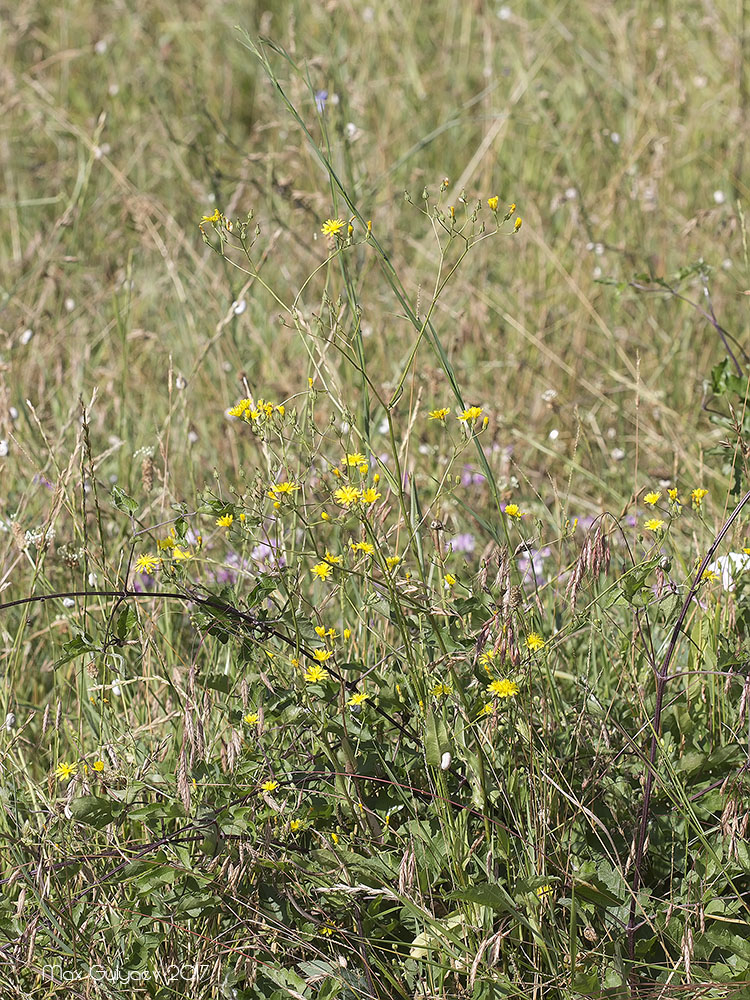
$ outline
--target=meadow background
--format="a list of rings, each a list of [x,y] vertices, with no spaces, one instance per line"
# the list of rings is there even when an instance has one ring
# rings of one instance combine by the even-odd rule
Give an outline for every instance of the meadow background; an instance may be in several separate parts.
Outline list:
[[[746,487],[747,300],[748,10],[739,3],[274,3],[21,3],[0,5],[0,576],[3,602],[66,595],[2,608],[0,981],[7,996],[382,997],[739,996],[748,988],[748,600],[742,576],[750,534],[740,511],[700,579],[695,572]],[[675,628],[678,636],[655,746],[646,841],[638,845],[659,672]],[[360,495],[347,505],[334,492],[348,485]]]

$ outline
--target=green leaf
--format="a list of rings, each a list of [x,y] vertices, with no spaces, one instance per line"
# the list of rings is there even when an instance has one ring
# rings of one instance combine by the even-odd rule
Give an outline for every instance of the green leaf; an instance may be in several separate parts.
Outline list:
[[[430,708],[425,719],[425,755],[427,764],[436,767],[440,766],[443,753],[449,749],[449,740],[446,725],[442,718],[437,718]]]
[[[125,513],[132,516],[138,508],[138,503],[121,489],[118,485],[113,485],[111,493],[111,501],[116,508]]]
[[[74,819],[79,822],[86,823],[100,829],[117,819],[121,812],[121,805],[111,799],[98,796],[82,796],[72,800],[69,808]]]

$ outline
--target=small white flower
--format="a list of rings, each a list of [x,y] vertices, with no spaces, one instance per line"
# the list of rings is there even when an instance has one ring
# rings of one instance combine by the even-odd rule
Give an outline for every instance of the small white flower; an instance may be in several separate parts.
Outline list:
[[[498,9],[497,14],[500,20],[504,21],[508,21],[512,16],[512,12],[509,7],[504,5]]]
[[[97,575],[93,572],[88,573],[88,583],[89,587],[95,588],[97,585]]]
[[[120,685],[120,679],[116,677],[111,686],[111,692],[113,696],[117,697],[121,696],[122,692]]]
[[[102,55],[106,53],[108,46],[107,39],[99,39],[95,44],[94,49],[97,54]]]
[[[67,297],[64,302],[64,307],[68,313],[72,312],[75,308],[75,300],[71,297]]]
[[[625,451],[620,448],[616,448],[612,450],[611,455],[612,459],[616,461],[622,461],[625,457]]]
[[[29,343],[33,336],[33,330],[30,328],[26,328],[22,333],[19,339],[21,344],[25,346]]]
[[[720,205],[724,203],[726,199],[725,193],[722,190],[718,189],[713,192],[713,199],[716,204]]]
[[[443,771],[447,770],[450,766],[452,761],[452,757],[450,752],[444,752],[441,758],[441,762],[440,766]]]
[[[567,200],[575,200],[577,197],[577,188],[570,186],[565,191],[565,196]]]
[[[11,418],[14,422],[18,420],[19,412],[15,406],[11,406],[9,409],[9,414]]]
[[[15,726],[16,722],[16,717],[14,713],[10,712],[6,715],[4,724],[6,731],[10,732]]]
[[[558,394],[556,390],[552,388],[548,388],[542,392],[541,397],[544,402],[549,403],[553,401],[557,396]]]
[[[233,301],[231,309],[236,316],[239,316],[243,314],[247,307],[247,303],[245,299],[237,301]]]
[[[612,132],[610,136],[611,141],[615,144],[619,144],[621,140],[620,134],[617,132]]]
[[[64,607],[71,608],[75,606],[75,600],[69,597],[65,597],[62,602]]]
[[[552,429],[549,433],[549,439],[553,441],[557,440],[559,436],[559,430],[557,429]]]

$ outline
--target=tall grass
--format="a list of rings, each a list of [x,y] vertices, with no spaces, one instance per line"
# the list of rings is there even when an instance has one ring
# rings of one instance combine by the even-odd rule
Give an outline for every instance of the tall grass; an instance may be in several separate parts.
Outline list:
[[[706,8],[480,7],[281,5],[273,11],[213,3],[176,6],[165,1],[128,9],[23,7],[10,13],[1,45],[9,97],[1,156],[5,181],[2,306],[7,344],[2,386],[3,537],[2,926],[0,978],[8,996],[387,997],[738,996],[748,989],[747,723],[747,370],[742,317],[748,274],[743,178],[746,93],[742,12]]]

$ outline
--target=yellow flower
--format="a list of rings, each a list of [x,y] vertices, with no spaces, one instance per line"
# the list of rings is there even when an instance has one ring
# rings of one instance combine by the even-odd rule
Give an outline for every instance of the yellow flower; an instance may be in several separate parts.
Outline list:
[[[708,490],[701,488],[697,488],[691,491],[691,498],[693,509],[700,510],[704,497],[708,495]]]
[[[59,778],[66,780],[68,780],[76,773],[77,765],[61,762],[57,767],[54,774]]]
[[[488,701],[483,705],[481,710],[482,714],[490,714],[494,711],[495,707],[494,702]]]
[[[453,689],[451,685],[440,682],[434,686],[431,693],[435,696],[438,697],[450,695],[452,693]]]
[[[302,825],[302,821],[298,819],[294,819],[290,821],[290,830],[293,832],[297,832],[301,829]]]
[[[322,562],[312,566],[311,572],[313,575],[324,581],[328,578],[332,571],[332,566],[327,562]]]
[[[444,421],[451,411],[451,407],[442,407],[429,412],[429,419]]]
[[[346,642],[351,636],[351,631],[349,628],[345,628],[343,632],[343,637]]]
[[[360,499],[360,491],[354,486],[347,485],[336,490],[333,495],[335,500],[343,506],[349,507]]]
[[[162,551],[167,550],[174,548],[175,543],[174,538],[170,537],[165,537],[167,538],[157,540],[157,548]]]
[[[645,529],[654,532],[661,532],[665,524],[664,520],[657,518],[652,518],[644,522]]]
[[[352,453],[346,455],[346,462],[349,467],[354,467],[366,463],[366,459],[364,455],[360,453]]]
[[[259,717],[258,713],[250,712],[243,717],[243,720],[246,724],[250,725],[257,724]]]
[[[254,408],[254,402],[249,398],[242,399],[228,410],[229,415],[235,417],[249,419],[248,415]]]
[[[671,503],[677,505],[681,505],[682,501],[679,496],[678,489],[674,488],[668,490],[668,496]]]
[[[702,579],[711,582],[713,582],[720,578],[715,572],[709,569],[705,569],[702,575]]]
[[[508,698],[516,696],[519,690],[516,683],[507,679],[500,679],[492,682],[489,686],[489,690],[499,698]]]
[[[160,562],[159,558],[151,555],[142,555],[137,560],[134,567],[135,571],[139,573],[144,573],[148,575],[152,575]]]
[[[339,565],[342,561],[342,557],[343,556],[331,553],[329,550],[326,550],[324,558],[325,562],[329,563],[332,565]]]
[[[371,555],[375,552],[374,547],[371,543],[365,542],[350,542],[350,545],[353,551],[360,551],[366,554]]]
[[[341,231],[345,224],[343,220],[338,218],[334,219],[328,219],[322,224],[321,231],[324,235],[333,237]]]
[[[325,627],[321,626],[316,626],[314,630],[319,637],[324,637],[326,633],[326,631]]]
[[[204,215],[201,220],[203,222],[210,222],[212,223],[220,221],[221,215],[218,208],[216,208],[212,215],[208,216]]]
[[[493,213],[497,211],[499,200],[498,196],[493,196],[488,199],[488,205]]]
[[[482,408],[477,406],[473,406],[466,409],[459,415],[458,419],[465,422],[474,422],[482,413]]]
[[[393,569],[395,567],[399,564],[401,560],[401,556],[394,555],[386,558],[386,564],[389,569]]]
[[[444,577],[444,583],[447,588],[452,588],[456,583],[456,577],[450,573],[446,573]]]
[[[272,498],[276,498],[280,496],[288,497],[300,488],[299,485],[292,482],[288,482],[284,481],[270,486],[268,495]]]
[[[278,781],[268,779],[261,786],[261,790],[267,792],[272,792],[278,788]]]
[[[661,492],[655,491],[647,493],[644,497],[644,502],[652,506],[654,506],[658,502],[661,497]]]
[[[339,843],[339,839],[338,835],[334,832],[331,832],[330,836],[332,841],[335,846]]]
[[[336,929],[335,925],[329,921],[320,927],[319,932],[320,936],[332,936]]]
[[[515,519],[519,519],[525,516],[525,512],[522,512],[517,504],[513,503],[505,505],[504,512],[507,516]]]
[[[355,693],[348,699],[347,704],[353,706],[361,705],[369,698],[369,694],[364,692],[360,693]]]
[[[183,549],[176,545],[175,545],[172,552],[173,559],[177,561],[184,561],[188,560],[193,557],[193,553]]]
[[[526,639],[526,645],[529,650],[534,651],[541,649],[545,645],[545,641],[542,636],[535,632],[530,632]]]
[[[379,499],[380,499],[382,494],[373,488],[368,488],[367,490],[363,491],[360,498],[362,503],[368,505],[374,503]]]
[[[92,767],[94,771],[98,772],[102,772],[105,767],[105,763],[101,759],[97,759],[97,760],[93,762]]]
[[[522,225],[522,221],[521,217],[517,217],[514,226],[514,232],[518,232],[520,229]]]
[[[315,683],[323,681],[329,676],[327,670],[319,664],[315,664],[306,671],[304,675],[305,680],[309,683]]]
[[[229,528],[232,524],[234,519],[232,513],[223,515],[216,519],[216,525],[221,527],[225,527]]]
[[[552,893],[553,889],[551,885],[544,885],[539,887],[535,890],[537,897],[540,899]]]
[[[329,650],[323,649],[313,650],[313,657],[320,663],[324,663],[333,656],[333,652]]]

